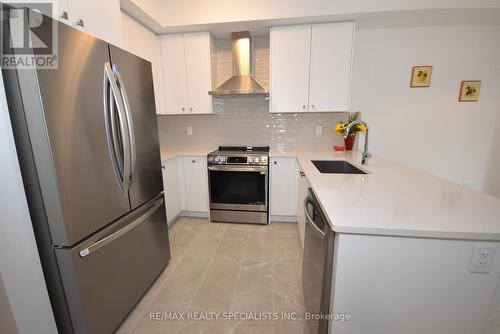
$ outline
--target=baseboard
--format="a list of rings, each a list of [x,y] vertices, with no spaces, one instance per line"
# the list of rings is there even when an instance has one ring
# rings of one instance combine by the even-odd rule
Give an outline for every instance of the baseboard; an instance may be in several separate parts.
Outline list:
[[[180,212],[178,216],[186,217],[203,218],[208,218],[209,216],[208,212],[205,212],[189,211],[184,210]]]
[[[181,216],[180,214],[181,213],[177,214],[174,218],[167,222],[167,225],[170,227],[178,221]]]
[[[291,223],[297,223],[297,217],[295,216],[286,216],[276,215],[272,215],[270,218],[270,222],[274,223],[278,222]]]

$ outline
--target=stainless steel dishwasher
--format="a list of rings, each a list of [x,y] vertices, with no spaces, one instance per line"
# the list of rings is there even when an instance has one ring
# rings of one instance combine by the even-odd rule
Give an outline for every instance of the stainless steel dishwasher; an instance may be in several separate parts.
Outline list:
[[[309,192],[304,204],[305,218],[306,216],[303,267],[303,288],[305,303],[305,311],[315,317],[330,314],[330,300],[332,280],[333,259],[334,251],[334,233],[329,224],[325,215],[321,209],[319,203],[310,187]],[[328,320],[314,318],[306,321],[306,334],[324,334],[328,333]]]

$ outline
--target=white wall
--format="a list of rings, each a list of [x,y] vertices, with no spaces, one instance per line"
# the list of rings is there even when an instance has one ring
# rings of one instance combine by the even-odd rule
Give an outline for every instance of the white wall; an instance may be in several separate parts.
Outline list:
[[[0,72],[0,154],[1,158],[0,167],[0,211],[1,215],[0,226],[0,273],[9,302],[2,305],[9,305],[19,333],[28,333],[53,334],[57,332],[42,271],[26,200],[15,147],[4,91],[3,80]]]
[[[135,54],[151,62],[152,66],[156,106],[157,112],[163,110],[164,102],[162,67],[161,53],[160,38],[133,18],[122,11],[123,46],[123,48],[130,52]]]
[[[499,137],[495,133],[500,125],[500,26],[456,26],[452,27],[437,27],[357,30],[354,54],[351,111],[360,110],[370,126],[370,148],[373,153],[393,159],[478,190],[487,190],[498,195],[500,186],[497,159],[491,155],[500,145]],[[413,65],[434,65],[430,88],[409,88],[411,69]],[[460,81],[474,79],[482,80],[479,103],[458,103]],[[494,187],[488,183],[498,183]]]

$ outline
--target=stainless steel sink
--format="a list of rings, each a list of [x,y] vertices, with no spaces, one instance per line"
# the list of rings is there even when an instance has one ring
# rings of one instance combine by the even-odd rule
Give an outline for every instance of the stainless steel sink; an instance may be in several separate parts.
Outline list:
[[[355,166],[346,161],[342,160],[312,160],[311,161],[319,171],[320,173],[341,174],[368,174],[363,171]]]

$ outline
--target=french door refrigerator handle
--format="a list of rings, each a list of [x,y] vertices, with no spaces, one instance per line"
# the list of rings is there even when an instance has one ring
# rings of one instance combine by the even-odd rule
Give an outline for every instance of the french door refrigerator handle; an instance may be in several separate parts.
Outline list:
[[[119,145],[118,141],[116,137],[116,118],[113,113],[114,109],[114,97],[112,89],[107,90],[110,88],[110,83],[106,71],[104,71],[103,88],[104,111],[105,115],[105,127],[107,140],[113,165],[115,171],[115,175],[118,181],[119,186],[123,193],[123,159],[122,154],[118,150]]]
[[[147,211],[133,222],[127,225],[121,229],[101,239],[89,246],[79,251],[79,255],[83,258],[87,256],[110,243],[118,238],[122,236],[139,225],[145,220],[151,216],[163,203],[163,194],[155,200],[150,204],[151,206]]]
[[[307,197],[304,203],[304,211],[307,222],[313,227],[313,229],[318,235],[321,239],[325,239],[326,238],[326,234],[315,224],[314,220],[310,216],[308,211],[307,208],[308,203],[314,204],[313,203],[309,197]]]
[[[111,67],[110,63],[105,63],[104,68],[104,72],[108,83],[109,82],[114,101],[115,101],[118,112],[118,116],[120,121],[120,128],[122,137],[123,149],[123,168],[122,189],[124,195],[128,195],[129,185],[129,179],[131,167],[130,165],[131,161],[130,154],[131,154],[130,143],[130,137],[125,130],[126,130],[125,122],[127,118],[123,104],[122,100],[118,99],[119,94],[121,95],[120,91],[117,85],[114,72]]]
[[[113,68],[119,83],[119,87],[121,94],[124,106],[126,117],[128,130],[130,141],[130,147],[131,167],[129,177],[129,182],[133,182],[132,181],[133,176],[136,169],[136,148],[133,121],[129,100],[127,94],[125,85],[122,77],[119,71],[119,67],[115,65]]]

